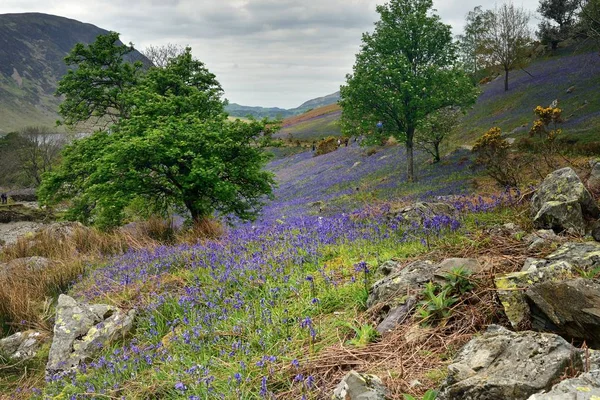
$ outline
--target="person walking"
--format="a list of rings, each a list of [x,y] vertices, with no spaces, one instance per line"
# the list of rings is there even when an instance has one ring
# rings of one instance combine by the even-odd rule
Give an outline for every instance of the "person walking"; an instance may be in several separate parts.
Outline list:
[[[1,204],[7,204],[7,202],[8,198],[6,193],[2,193],[0,196]]]

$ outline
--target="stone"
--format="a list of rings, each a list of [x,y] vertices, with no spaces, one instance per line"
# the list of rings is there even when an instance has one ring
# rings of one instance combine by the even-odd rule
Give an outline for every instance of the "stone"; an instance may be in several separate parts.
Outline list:
[[[374,375],[361,374],[353,370],[346,375],[338,385],[334,391],[332,399],[337,400],[385,400],[387,395],[387,390],[380,378]]]
[[[27,360],[35,357],[39,348],[47,338],[47,337],[39,332],[32,330],[29,331],[19,332],[0,340],[0,356],[13,360]]]
[[[396,307],[391,310],[382,322],[378,325],[376,329],[378,333],[382,335],[394,329],[398,325],[404,322],[407,317],[411,315],[417,303],[417,300],[415,296],[409,296],[403,304]]]
[[[593,160],[596,162],[591,163],[592,170],[589,177],[587,181],[587,187],[591,192],[596,194],[600,194],[600,162],[597,160]]]
[[[433,279],[436,267],[431,261],[417,261],[409,264],[400,270],[374,283],[369,292],[369,296],[367,300],[367,307],[371,307],[376,304],[386,302],[395,298],[413,295],[421,290],[425,284]]]
[[[553,230],[547,229],[543,229],[532,233],[524,237],[524,242],[528,245],[528,249],[532,251],[536,251],[540,249],[550,242],[556,242],[564,240],[560,236],[556,235]]]
[[[551,229],[559,233],[570,228],[581,234],[585,234],[586,226],[585,218],[598,218],[600,214],[600,209],[590,193],[585,187],[577,175],[572,169],[567,167],[553,172],[546,177],[532,198],[531,205],[531,211],[534,216],[533,221],[536,227],[544,229]]]
[[[37,202],[36,189],[32,188],[23,189],[13,190],[7,193],[12,200],[16,202]]]
[[[548,393],[536,394],[532,395],[528,400],[596,400],[600,399],[600,370],[596,370],[591,372],[583,374],[578,377],[565,380],[557,384]]]
[[[546,258],[550,261],[555,261],[564,260],[568,262],[577,269],[585,271],[589,271],[597,267],[600,267],[600,243],[592,242],[576,243],[578,242],[570,242],[564,244],[557,250]]]
[[[564,373],[567,367],[572,367],[579,371],[583,368],[580,352],[558,335],[528,331],[516,333],[499,326],[490,326],[482,336],[475,337],[462,348],[448,368],[449,374],[441,389],[437,400],[526,400],[532,395],[543,390],[549,390],[552,386]]]
[[[588,279],[579,278],[557,282],[545,282],[531,286],[525,293],[532,313],[533,330],[549,331],[560,335],[570,341],[586,342],[588,346],[600,350],[600,284]]]
[[[600,242],[600,221],[598,221],[592,225],[591,230],[591,234],[594,240]]]
[[[389,275],[400,267],[400,263],[396,261],[392,260],[389,260],[385,262],[380,266],[379,266],[378,270],[382,275],[387,276]]]
[[[525,261],[521,271],[533,271],[544,267],[548,265],[549,261],[545,259],[529,258],[528,257]]]
[[[391,211],[396,217],[405,222],[412,223],[422,223],[424,219],[431,218],[438,216],[454,216],[456,213],[456,209],[451,205],[447,203],[437,202],[418,202],[395,212]]]
[[[575,91],[575,86],[570,86],[566,91],[567,94],[569,94],[573,93],[574,89]]]
[[[443,277],[451,273],[456,269],[461,268],[471,274],[476,274],[482,272],[484,268],[479,262],[478,260],[471,258],[449,258],[442,261],[439,265],[435,273],[435,275],[439,277]]]
[[[100,348],[126,335],[132,328],[135,316],[135,309],[126,312],[116,307],[108,305],[90,305],[78,302],[67,295],[60,294],[56,310],[56,320],[54,328],[54,336],[49,355],[46,371],[50,374],[68,370],[91,358]]]
[[[565,261],[560,260],[550,263],[544,267],[518,272],[498,276],[494,279],[495,285],[498,290],[498,297],[504,307],[505,313],[510,321],[512,326],[516,329],[522,328],[522,324],[528,323],[530,315],[530,309],[524,291],[532,285],[548,281],[559,281],[573,277],[574,272],[572,265]]]

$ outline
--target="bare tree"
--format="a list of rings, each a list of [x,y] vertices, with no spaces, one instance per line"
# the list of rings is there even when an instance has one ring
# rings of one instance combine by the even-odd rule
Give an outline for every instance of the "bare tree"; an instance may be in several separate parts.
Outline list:
[[[596,41],[600,46],[600,0],[580,0],[580,16],[581,26],[583,29],[586,36]]]
[[[156,46],[151,45],[142,51],[142,54],[151,61],[154,66],[160,68],[164,68],[168,65],[169,60],[185,53],[186,47],[181,46],[176,44],[168,43],[164,45]]]
[[[488,28],[483,34],[481,50],[490,64],[490,66],[499,66],[505,71],[505,91],[508,91],[509,85],[509,71],[515,68],[522,67],[527,59],[527,50],[528,46],[531,41],[531,33],[528,25],[530,17],[530,14],[522,8],[518,8],[509,2],[503,4],[495,9],[490,16]]]
[[[42,174],[51,170],[67,140],[66,135],[53,132],[45,127],[27,127],[19,132],[19,138],[16,142],[15,152],[20,168],[31,183],[37,186],[41,183]]]

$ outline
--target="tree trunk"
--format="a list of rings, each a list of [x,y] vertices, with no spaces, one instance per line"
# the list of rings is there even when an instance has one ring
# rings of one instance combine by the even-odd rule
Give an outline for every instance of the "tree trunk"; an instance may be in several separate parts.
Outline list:
[[[415,181],[414,172],[414,165],[413,144],[415,128],[414,126],[409,126],[407,130],[406,142],[407,158],[407,179],[410,183]]]
[[[509,70],[507,69],[505,69],[505,91],[508,91],[509,89]]]
[[[440,143],[434,143],[434,163],[436,163],[440,162],[440,154],[439,149]]]

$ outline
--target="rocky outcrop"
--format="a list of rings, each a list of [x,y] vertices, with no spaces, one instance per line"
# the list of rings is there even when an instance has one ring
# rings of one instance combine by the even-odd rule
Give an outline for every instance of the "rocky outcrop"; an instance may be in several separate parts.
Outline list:
[[[564,380],[552,388],[552,390],[546,393],[532,395],[528,400],[595,400],[600,398],[600,370],[596,370],[588,373],[583,374],[575,378]]]
[[[374,375],[360,374],[355,371],[351,371],[343,378],[334,391],[332,399],[337,400],[385,400],[387,395],[387,390],[380,378]]]
[[[486,333],[473,339],[463,347],[449,368],[449,375],[440,390],[438,400],[525,400],[535,393],[551,389],[552,385],[563,375],[568,366],[580,371],[583,367],[581,356],[573,346],[559,336],[553,334],[526,332],[515,333],[498,326],[491,326]]]
[[[0,356],[13,360],[26,360],[34,357],[41,346],[47,338],[46,336],[37,331],[29,330],[31,331],[19,332],[0,340]]]
[[[586,218],[597,219],[600,215],[600,209],[575,172],[570,168],[563,168],[548,175],[542,183],[532,198],[531,207],[534,224],[537,228],[550,229],[559,232],[570,229],[580,234],[586,234]]]
[[[367,308],[379,303],[383,303],[398,297],[409,295],[421,290],[424,284],[432,280],[437,266],[430,261],[417,261],[406,266],[400,270],[392,273],[374,284],[371,289],[367,302]]]
[[[600,194],[600,160],[593,160],[589,163],[592,168],[590,175],[587,181],[587,188],[595,194]]]
[[[36,202],[37,200],[36,190],[33,188],[28,188],[22,189],[15,190],[8,192],[8,196],[15,202]]]
[[[529,322],[530,310],[525,294],[525,290],[535,284],[550,281],[559,281],[573,277],[573,267],[567,262],[561,260],[546,264],[537,264],[524,271],[498,276],[494,279],[495,285],[498,290],[498,297],[504,308],[505,312],[513,327],[518,329]]]
[[[591,348],[600,348],[600,284],[596,283],[591,280],[582,278],[557,282],[546,282],[532,286],[525,293],[531,310],[533,330],[555,332],[568,340],[585,341]]]
[[[421,223],[426,219],[430,219],[439,216],[455,216],[457,212],[453,206],[447,203],[439,202],[440,203],[434,202],[431,203],[427,202],[418,202],[411,205],[395,211],[391,211],[391,215],[402,221],[410,223]]]
[[[556,251],[547,257],[548,260],[553,261],[563,260],[567,261],[576,268],[584,271],[588,271],[596,267],[600,267],[600,243],[590,242],[579,243],[573,242],[571,243],[567,243],[562,246]]]
[[[54,328],[54,336],[46,369],[50,374],[71,369],[83,361],[89,359],[100,349],[107,344],[126,335],[134,325],[135,309],[127,312],[112,306],[99,304],[91,305],[80,303],[68,296],[60,294],[56,310],[56,320]]]

